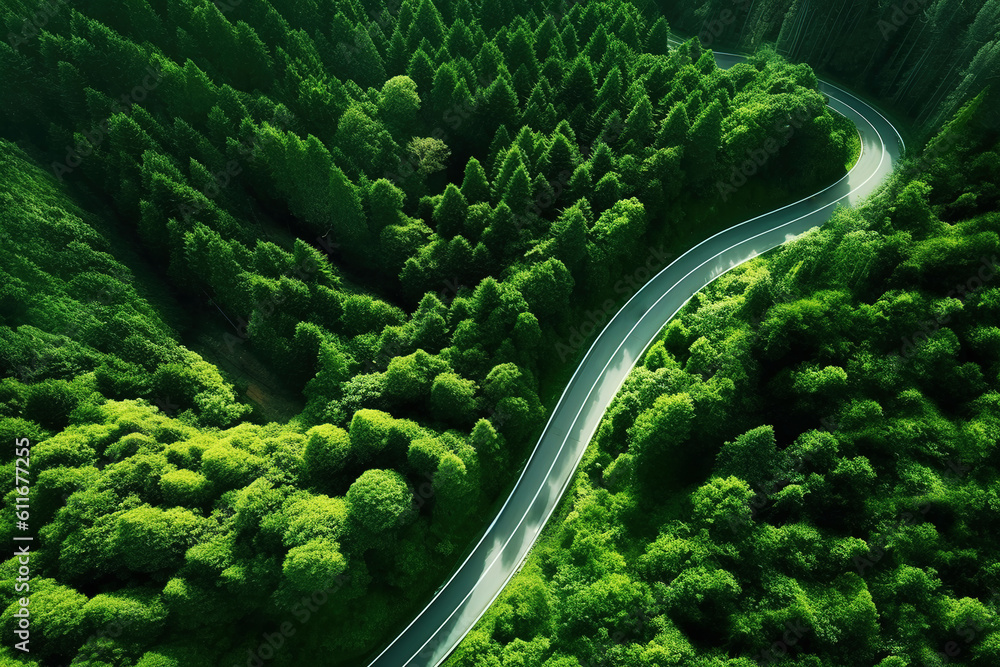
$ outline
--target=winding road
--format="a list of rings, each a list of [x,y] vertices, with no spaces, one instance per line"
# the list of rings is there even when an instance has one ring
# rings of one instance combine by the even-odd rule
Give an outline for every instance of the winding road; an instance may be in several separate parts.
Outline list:
[[[862,155],[852,170],[840,180],[816,194],[724,230],[697,244],[652,278],[615,314],[593,343],[564,390],[526,466],[503,507],[466,560],[415,619],[372,660],[370,667],[422,667],[439,665],[474,626],[522,564],[562,496],[606,410],[631,369],[668,320],[673,317],[696,292],[732,268],[827,221],[838,202],[853,205],[872,192],[892,170],[904,147],[903,138],[885,117],[857,97],[833,85],[821,81],[820,90],[830,98],[829,106],[856,123],[862,142]],[[741,55],[715,53],[719,67],[727,68],[746,59]]]

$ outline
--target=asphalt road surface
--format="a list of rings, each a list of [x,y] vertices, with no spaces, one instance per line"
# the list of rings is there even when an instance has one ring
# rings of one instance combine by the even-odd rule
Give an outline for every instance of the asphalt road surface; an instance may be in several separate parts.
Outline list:
[[[851,172],[819,193],[729,228],[699,243],[653,277],[617,312],[590,347],[561,396],[519,480],[500,511],[469,556],[420,614],[372,660],[371,667],[426,667],[440,664],[479,620],[523,562],[571,480],[580,461],[607,408],[634,364],[666,323],[700,289],[730,269],[827,221],[837,204],[855,204],[874,190],[892,169],[903,147],[903,139],[887,119],[855,96],[835,86],[821,82],[820,88],[830,99],[829,106],[856,123],[863,145],[861,158]],[[718,66],[727,68],[745,59],[741,56],[717,52]]]

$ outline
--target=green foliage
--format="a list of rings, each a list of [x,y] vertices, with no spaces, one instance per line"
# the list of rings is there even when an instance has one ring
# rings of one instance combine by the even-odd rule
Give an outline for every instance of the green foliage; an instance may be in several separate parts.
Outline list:
[[[445,168],[445,163],[451,152],[447,145],[439,139],[428,137],[419,138],[415,136],[407,145],[407,149],[417,165],[417,172],[421,174],[430,174]]]
[[[856,211],[840,210],[827,225],[720,276],[667,325],[623,384],[599,426],[559,515],[539,540],[524,566],[455,653],[449,664],[635,664],[749,665],[775,662],[816,665],[943,664],[948,650],[973,666],[995,659],[995,571],[982,569],[999,547],[989,513],[997,478],[997,360],[990,343],[997,318],[995,214],[941,220],[960,197],[992,188],[960,167],[955,154],[971,157],[997,141],[996,130],[968,124],[951,149],[933,151],[917,181],[898,174]],[[588,257],[593,267],[607,245],[595,242],[610,217],[588,228]],[[601,171],[616,173],[610,153],[600,150]],[[528,605],[527,590],[547,605]]]
[[[350,520],[355,523],[363,530],[375,535],[379,535],[403,525],[413,519],[412,502],[413,498],[408,485],[403,477],[394,471],[372,469],[364,472],[350,487],[346,496]]]
[[[565,327],[598,305],[645,247],[700,232],[711,218],[697,195],[780,116],[819,98],[811,71],[770,56],[724,72],[695,43],[671,52],[666,20],[617,0],[539,7],[503,0],[491,8],[468,2],[407,1],[394,10],[363,3],[195,3],[133,0],[119,7],[90,1],[54,14],[40,33],[0,44],[0,71],[8,85],[0,153],[0,434],[32,438],[32,520],[40,538],[36,561],[41,603],[59,612],[38,619],[44,664],[205,665],[238,663],[318,589],[338,597],[274,659],[292,664],[353,661],[377,647],[449,570],[536,440],[562,371],[548,352]],[[730,418],[728,404],[754,407],[739,383],[754,378],[754,366],[723,380],[709,357],[754,337],[717,338],[692,324],[670,333],[645,364],[661,383],[637,388],[611,430],[622,441],[587,467],[597,484],[587,511],[613,525],[633,525],[632,474],[647,475],[650,456],[693,485],[722,443],[773,419]],[[515,585],[498,633],[466,656],[475,664],[555,664],[576,658],[619,664],[694,662],[694,650],[673,618],[622,631],[630,607],[650,604],[654,588],[606,551],[615,537],[605,529],[580,531],[566,563],[594,580],[566,586],[576,597],[571,615],[555,620],[564,598],[541,573],[527,586]],[[933,421],[929,435],[989,457],[995,437],[988,403],[957,431],[933,411],[943,394],[970,401],[995,377],[990,328],[1000,324],[985,290],[975,303],[943,306],[954,317],[975,309],[984,328],[972,337],[942,335],[912,360],[923,387],[905,419]],[[924,267],[944,268],[960,255],[997,251],[996,238],[981,228],[909,254],[910,244],[941,237],[961,213],[990,210],[997,196],[952,182],[953,196],[911,187],[882,218],[910,234],[879,242],[847,233],[877,274],[903,284]],[[814,470],[828,479],[797,479],[774,505],[775,515],[800,520],[811,496],[862,506],[849,484],[872,484],[883,459],[819,437],[798,439],[795,448],[854,462]],[[818,434],[807,413],[817,404],[850,404],[864,358],[828,357],[798,366],[773,380],[795,423]],[[817,105],[809,124],[768,173],[775,181],[801,170],[804,185],[824,184],[845,161],[845,127]],[[828,297],[766,318],[767,353],[742,351],[741,360],[798,358],[846,312],[846,297]],[[923,434],[901,421],[890,430],[902,451],[918,452]],[[659,420],[647,412],[659,396],[689,396]],[[872,306],[873,322],[905,307],[919,324],[918,303]],[[119,636],[104,636],[98,628],[118,614],[134,624]],[[626,452],[626,430],[640,418],[651,434]],[[987,80],[988,60],[962,73],[968,88]],[[549,634],[586,628],[594,637],[567,645]],[[986,155],[964,160],[993,182],[994,161]],[[908,483],[921,494],[927,474],[913,466]],[[692,434],[676,444],[664,429],[676,426]],[[705,564],[710,581],[734,566]],[[38,8],[8,11],[11,26]],[[726,582],[713,588],[720,605],[728,604]],[[670,456],[704,450],[701,463]],[[656,505],[656,492],[642,496],[642,512]],[[878,412],[861,401],[854,419]],[[861,262],[834,262],[851,276]],[[964,280],[966,264],[944,276]],[[778,455],[782,475],[796,471]]]

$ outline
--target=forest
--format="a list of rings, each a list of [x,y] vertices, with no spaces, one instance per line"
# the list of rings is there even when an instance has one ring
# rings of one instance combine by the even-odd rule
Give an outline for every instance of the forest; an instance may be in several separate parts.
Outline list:
[[[929,128],[949,117],[962,137],[920,181],[901,177],[861,211],[844,211],[823,232],[721,279],[666,331],[609,413],[571,497],[598,532],[560,526],[517,580],[503,599],[455,656],[463,664],[661,664],[727,655],[791,618],[782,605],[793,592],[803,607],[895,599],[895,583],[868,594],[862,574],[822,588],[821,540],[835,540],[848,559],[898,504],[926,500],[949,540],[899,576],[937,601],[933,611],[877,607],[892,629],[830,624],[828,643],[853,632],[869,643],[832,660],[935,647],[954,617],[984,622],[992,607],[967,602],[994,575],[972,573],[981,537],[998,505],[986,468],[996,437],[997,334],[988,288],[971,301],[923,294],[941,271],[963,276],[996,250],[997,162],[993,119],[997,0],[960,9],[942,33],[951,2],[900,27],[872,61],[892,53],[894,66],[863,67],[812,53],[813,32],[827,30],[811,9],[769,10],[733,43],[754,54],[747,63],[720,70],[697,24],[717,10],[616,1],[330,0],[3,0],[0,75],[7,91],[0,110],[0,432],[7,443],[31,441],[32,652],[15,651],[18,558],[0,564],[0,662],[32,666],[191,667],[252,664],[262,637],[294,624],[268,665],[360,665],[410,621],[461,558],[508,494],[585,345],[573,343],[582,314],[639,286],[621,281],[657,247],[657,267],[717,230],[836,181],[855,162],[860,145],[854,125],[825,106],[813,68],[833,72]],[[796,448],[845,462],[839,484],[818,469],[783,489],[786,513],[760,508],[769,540],[792,539],[812,561],[773,564],[774,579],[737,567],[746,542],[677,520],[688,495],[702,493],[709,508],[779,474]],[[895,330],[934,320],[937,333],[889,369],[876,357],[893,339],[854,340],[895,317]],[[746,186],[720,197],[719,182],[792,120],[796,126]],[[959,488],[935,481],[936,467],[972,437],[984,464]],[[663,462],[682,453],[654,434],[669,426],[688,434],[683,451],[705,453],[661,494]],[[688,553],[699,555],[684,595],[669,607],[663,581],[680,576]],[[5,491],[1,538],[15,544],[18,489]],[[840,405],[837,440],[815,431],[814,411]],[[607,649],[622,614],[641,609],[652,616]],[[811,492],[828,504],[851,492],[850,513],[820,520]],[[883,411],[899,421],[894,441],[867,421]],[[960,48],[955,72],[923,74],[918,59],[947,64]],[[868,262],[855,288],[838,282],[860,256]],[[987,665],[998,649],[992,634],[971,650]],[[841,41],[868,40],[856,11]],[[759,609],[733,605],[739,587],[758,596]],[[886,449],[902,442],[914,459],[903,467]],[[13,446],[0,459],[10,481],[19,467]],[[958,496],[980,508],[975,521],[953,508]],[[801,290],[800,299],[769,305],[784,288]],[[825,660],[830,649],[814,638],[801,642]],[[704,634],[737,621],[727,639]],[[609,607],[604,617],[593,614],[594,594]],[[585,559],[566,530],[581,530]],[[961,324],[973,302],[984,317]],[[906,107],[932,100],[930,116]],[[745,456],[770,446],[772,459]]]
[[[728,272],[703,290],[666,326],[631,374],[605,416],[565,499],[525,566],[446,665],[453,667],[492,665],[752,667],[758,665],[929,667],[954,664],[989,667],[1000,664],[1000,495],[1000,214],[1000,136],[980,96],[966,105],[931,141],[922,157],[912,160],[859,208],[840,208],[827,225]]]
[[[811,0],[706,0],[703,4],[655,0],[672,27],[688,35],[696,35],[703,47],[720,50],[735,49],[751,52],[766,45],[793,61],[810,63],[824,78],[842,81],[868,94],[918,126],[918,133],[925,138],[933,134],[968,100],[989,85],[993,96],[1000,66],[1000,42],[997,29],[1000,24],[1000,1],[961,2],[957,0],[900,0],[896,2],[870,2],[866,0],[842,0],[821,5]]]

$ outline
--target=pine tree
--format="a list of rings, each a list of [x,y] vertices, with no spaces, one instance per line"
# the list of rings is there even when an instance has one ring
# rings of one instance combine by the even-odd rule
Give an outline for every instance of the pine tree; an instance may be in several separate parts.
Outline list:
[[[476,57],[476,45],[473,36],[466,23],[462,20],[458,20],[452,24],[448,32],[445,43],[452,60],[462,57],[470,60]]]
[[[551,180],[557,180],[562,173],[572,174],[581,161],[581,157],[576,149],[563,134],[556,132],[540,160],[539,171]]]
[[[483,242],[495,258],[502,262],[515,255],[518,248],[519,228],[515,222],[513,213],[506,203],[501,202],[494,211],[493,219],[490,225],[483,234]]]
[[[643,47],[642,40],[638,26],[632,15],[628,15],[620,29],[615,32],[619,40],[633,51],[638,53]]]
[[[582,55],[593,63],[599,63],[603,61],[607,50],[609,46],[609,38],[607,33],[602,30],[598,30],[593,35],[583,50]]]
[[[462,233],[469,206],[468,202],[460,190],[453,184],[448,184],[443,195],[434,210],[433,215],[436,231],[442,238],[449,239]]]
[[[536,133],[530,128],[523,125],[514,140],[514,143],[520,150],[530,174],[536,172],[538,161],[545,149],[545,143],[541,136]]]
[[[592,192],[593,182],[591,176],[591,168],[589,163],[585,162],[576,167],[566,187],[565,197],[567,201],[574,202],[583,197],[589,196]]]
[[[445,28],[440,13],[431,0],[421,0],[407,34],[407,43],[411,50],[416,48],[420,43],[422,39],[427,39],[435,50],[442,46],[445,36]]]
[[[599,108],[620,109],[622,101],[623,83],[620,69],[617,66],[612,68],[600,88],[597,95],[597,105]]]
[[[504,190],[502,200],[512,212],[520,227],[531,221],[526,219],[529,214],[529,205],[532,200],[532,182],[526,167],[522,163],[514,172]]]
[[[572,109],[578,104],[586,107],[594,102],[596,98],[596,85],[590,61],[583,56],[575,58],[570,71],[562,85],[561,101],[567,109]]]
[[[517,97],[512,87],[506,78],[501,77],[494,81],[487,90],[485,108],[483,112],[483,117],[487,125],[488,130],[492,132],[502,126],[511,127],[516,127],[520,125],[520,114]]]
[[[370,214],[368,218],[368,228],[374,238],[380,238],[383,228],[392,225],[403,225],[407,222],[402,210],[404,202],[404,195],[402,191],[385,179],[379,179],[368,185],[366,198]]]
[[[371,257],[365,246],[367,239],[367,227],[362,208],[361,199],[356,188],[336,165],[330,169],[329,192],[330,218],[317,220],[314,228],[317,233],[323,233],[329,230],[319,228],[332,223],[334,238],[345,247],[347,253],[358,260]]]
[[[626,119],[621,139],[627,144],[631,142],[633,146],[632,150],[626,148],[625,153],[633,154],[640,151],[651,143],[653,136],[653,119],[652,106],[648,98],[643,94],[639,101],[634,107]]]
[[[546,16],[544,21],[540,24],[534,35],[535,56],[538,62],[544,62],[550,55],[560,58],[565,57],[561,51],[562,47],[562,40],[551,14]]]
[[[213,64],[220,66],[228,73],[234,73],[238,70],[240,53],[235,29],[231,23],[224,17],[216,4],[207,4],[195,7],[192,14],[192,31],[195,37],[203,44],[212,45],[213,51],[220,56],[214,59]]]
[[[457,103],[464,100],[457,99],[455,94],[459,79],[453,65],[449,62],[445,62],[437,69],[430,92],[430,104],[428,105],[429,117],[435,121],[443,119],[447,111]]]
[[[502,163],[506,156],[508,148],[511,146],[511,140],[506,126],[501,126],[495,133],[490,145],[488,153],[487,166],[492,180],[495,180],[501,169]]]
[[[613,153],[606,143],[600,141],[590,160],[590,167],[591,177],[597,181],[604,177],[607,174],[615,170],[615,159]]]
[[[524,104],[529,96],[535,83],[535,81],[528,71],[527,67],[522,63],[515,72],[512,81],[512,86],[516,94],[518,102]]]
[[[480,162],[475,157],[471,157],[467,163],[465,169],[464,176],[461,188],[461,192],[467,202],[471,203],[484,202],[489,202],[491,198],[490,187],[486,174]]]
[[[549,85],[553,91],[561,90],[564,78],[567,74],[565,71],[565,63],[564,59],[554,57],[550,56],[543,65],[540,79],[545,80]]]
[[[522,167],[527,168],[528,163],[524,155],[519,146],[513,144],[506,152],[494,180],[494,192],[497,197],[501,197],[506,190],[511,178],[516,170]]]
[[[183,90],[177,97],[171,96],[171,103],[181,111],[175,114],[192,121],[199,121],[206,117],[211,108],[218,99],[217,89],[207,75],[192,60],[186,60],[183,71]]]
[[[397,26],[390,39],[385,65],[386,72],[388,76],[401,75],[406,73],[409,63],[410,53],[406,45],[406,40],[402,31]]]
[[[429,56],[421,49],[417,49],[413,54],[409,61],[407,68],[407,75],[416,83],[418,94],[432,90],[435,72],[435,68]]]
[[[623,191],[623,186],[617,172],[609,172],[602,177],[596,184],[592,195],[590,199],[594,207],[595,212],[601,212],[608,209],[621,199]]]
[[[456,277],[461,284],[469,281],[475,270],[474,265],[472,248],[468,242],[469,241],[459,234],[453,237],[448,244],[445,256],[445,264],[448,271]]]
[[[509,71],[516,72],[521,65],[526,67],[529,77],[533,80],[537,78],[539,70],[539,63],[534,52],[534,38],[526,28],[522,27],[513,34],[505,50],[506,63]]]
[[[683,146],[686,138],[689,124],[686,108],[683,104],[676,104],[670,111],[666,118],[662,121],[656,135],[655,146],[658,148],[664,148],[672,146]]]
[[[560,38],[562,50],[567,60],[576,59],[579,54],[579,42],[577,34],[572,22],[567,22],[566,26],[561,33]]]
[[[487,41],[481,47],[473,63],[476,72],[482,80],[488,81],[492,82],[500,76],[502,71],[506,69],[501,51],[497,47],[492,41]]]
[[[713,102],[698,118],[694,123],[688,133],[684,154],[683,170],[692,182],[702,182],[710,176],[715,166],[716,157],[722,141],[722,115],[719,102]]]
[[[235,77],[237,86],[245,90],[251,90],[255,88],[265,92],[269,91],[273,83],[273,71],[274,65],[266,46],[255,31],[245,21],[239,20],[236,24],[235,39],[239,55]]]
[[[382,57],[367,31],[363,29],[356,29],[355,34],[355,40],[351,48],[348,66],[350,74],[349,78],[354,81],[363,88],[373,87],[377,88],[387,80],[385,66]]]
[[[660,55],[667,55],[669,52],[669,41],[670,31],[669,26],[665,18],[661,14],[654,23],[649,33],[646,44],[646,51],[653,54]]]

